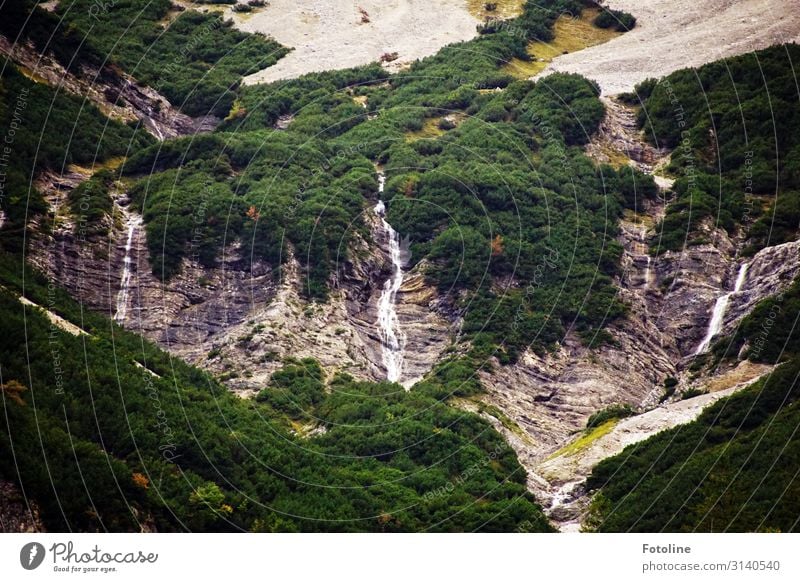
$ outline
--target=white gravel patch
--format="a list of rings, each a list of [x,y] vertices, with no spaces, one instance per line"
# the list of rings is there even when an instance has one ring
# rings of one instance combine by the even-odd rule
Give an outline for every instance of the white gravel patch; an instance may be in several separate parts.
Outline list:
[[[637,26],[631,31],[606,43],[577,52],[557,57],[539,76],[555,71],[579,73],[598,82],[606,95],[611,95],[632,90],[636,84],[650,77],[659,78],[679,69],[699,66],[706,63],[764,48],[775,44],[800,41],[800,0],[609,0],[604,3],[607,7],[626,11],[637,17]]]
[[[270,82],[297,77],[307,73],[355,67],[378,61],[383,53],[398,53],[398,59],[387,68],[393,71],[417,59],[432,55],[445,45],[477,37],[478,20],[468,13],[466,0],[322,0],[270,0],[270,5],[253,14],[240,15],[225,13],[234,19],[238,28],[247,32],[262,32],[294,50],[273,66],[245,78],[244,82],[249,84]],[[368,14],[369,22],[363,24],[361,8]]]

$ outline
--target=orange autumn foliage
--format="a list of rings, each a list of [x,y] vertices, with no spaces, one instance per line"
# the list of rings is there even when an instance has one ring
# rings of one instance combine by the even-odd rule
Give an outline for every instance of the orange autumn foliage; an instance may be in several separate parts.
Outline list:
[[[491,252],[492,256],[498,256],[502,254],[504,249],[504,242],[502,236],[498,234],[494,238],[491,243]]]
[[[133,484],[142,489],[147,489],[149,486],[149,481],[146,476],[138,472],[134,472],[132,475]]]

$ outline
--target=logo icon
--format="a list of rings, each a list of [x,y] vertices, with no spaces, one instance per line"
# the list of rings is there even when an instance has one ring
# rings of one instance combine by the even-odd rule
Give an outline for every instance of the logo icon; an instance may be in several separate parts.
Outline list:
[[[33,570],[40,566],[45,557],[45,549],[43,545],[37,542],[30,542],[23,546],[20,552],[20,562],[23,568],[27,570]]]

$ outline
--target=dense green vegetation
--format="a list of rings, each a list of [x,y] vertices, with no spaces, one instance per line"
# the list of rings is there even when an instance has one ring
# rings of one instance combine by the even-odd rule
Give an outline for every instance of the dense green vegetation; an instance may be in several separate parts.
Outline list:
[[[729,337],[720,338],[713,347],[710,359],[714,364],[739,357],[780,366],[765,379],[707,408],[696,421],[659,434],[599,464],[586,483],[595,492],[588,526],[599,531],[797,531],[800,520],[800,488],[796,476],[800,460],[798,375],[800,371],[800,343],[797,324],[800,317],[800,281],[787,290],[758,304]],[[643,105],[639,119],[654,142],[675,149],[668,169],[678,176],[674,189],[675,201],[671,203],[653,241],[655,253],[704,242],[701,226],[708,223],[734,234],[742,228],[748,244],[744,254],[797,238],[800,221],[800,158],[798,93],[792,64],[800,55],[798,45],[785,45],[675,73],[660,81],[649,80],[636,88]],[[665,398],[675,391],[675,382],[665,382]],[[695,397],[700,391],[685,391],[683,397]]]
[[[608,9],[604,9],[593,19],[593,24],[600,28],[613,28],[618,31],[623,32],[628,31],[634,28],[636,24],[636,19],[630,14],[623,11]]]
[[[800,361],[794,359],[751,387],[712,405],[694,422],[666,431],[628,448],[618,455],[600,463],[587,481],[589,490],[598,490],[593,499],[593,510],[589,525],[596,530],[608,532],[633,531],[647,532],[670,531],[797,531],[800,520],[800,481],[796,479],[800,458],[800,441],[797,437],[800,415],[798,379]]]
[[[114,205],[110,194],[110,190],[113,184],[113,173],[106,168],[97,172],[90,178],[69,192],[67,199],[73,216],[78,217],[79,225],[83,233],[87,235],[108,233],[110,222],[106,219],[113,216]]]
[[[797,531],[800,520],[800,484],[796,477],[800,459],[800,440],[796,434],[800,423],[800,327],[800,284],[799,280],[782,294],[763,300],[745,317],[732,335],[717,342],[712,349],[715,359],[736,357],[745,345],[744,357],[754,361],[780,365],[775,371],[751,387],[719,401],[704,411],[696,421],[661,433],[641,443],[628,447],[620,454],[599,464],[587,481],[588,488],[596,491],[589,526],[602,531]],[[675,390],[673,382],[665,382],[665,388]],[[684,397],[698,395],[686,390]]]
[[[525,487],[525,474],[510,448],[486,422],[441,403],[435,396],[444,388],[436,379],[409,393],[391,384],[364,384],[338,376],[324,392],[318,365],[311,360],[286,365],[256,402],[243,401],[207,376],[99,316],[86,313],[54,285],[29,270],[24,285],[29,298],[79,325],[91,335],[76,337],[52,326],[38,310],[23,307],[11,292],[20,290],[19,258],[3,254],[0,261],[0,341],[3,413],[0,420],[0,477],[20,483],[27,496],[39,502],[46,527],[51,531],[80,530],[135,531],[141,522],[165,530],[333,531],[511,531],[526,521],[536,532],[550,529]],[[295,436],[285,414],[328,431],[306,440]]]
[[[37,176],[46,169],[60,174],[70,164],[92,166],[109,158],[124,155],[129,151],[144,147],[154,141],[144,130],[107,119],[97,108],[81,99],[29,80],[11,65],[7,64],[0,73],[0,127],[3,132],[3,145],[0,149],[0,207],[6,214],[7,221],[0,234],[0,240],[5,247],[20,248],[26,221],[47,209],[40,194],[32,184],[32,176]]]
[[[642,106],[639,119],[650,139],[657,145],[675,148],[669,168],[678,178],[674,187],[675,201],[671,203],[653,241],[653,252],[680,250],[684,245],[707,242],[698,232],[701,225],[708,222],[733,234],[741,224],[746,228],[750,244],[747,253],[796,238],[800,219],[800,110],[793,66],[800,56],[800,46],[790,45],[777,46],[734,58],[676,72],[658,82],[649,80],[636,88]]]
[[[588,429],[595,428],[605,423],[610,420],[625,418],[631,416],[635,413],[631,406],[626,404],[627,405],[612,405],[597,412],[591,415],[587,421],[586,428]]]
[[[101,3],[91,0],[69,0],[59,3],[55,15],[32,9],[34,3],[27,0],[23,2],[4,3],[0,12],[1,29],[11,38],[30,38],[39,50],[51,50],[64,66],[73,69],[85,64],[101,69],[104,75],[116,75],[114,66],[120,67],[140,81],[155,88],[187,114],[226,116],[235,98],[235,91],[242,77],[272,65],[287,52],[285,48],[261,35],[246,34],[236,30],[218,14],[186,10],[175,16],[171,0],[125,0]]]
[[[412,264],[427,257],[433,264],[428,277],[443,290],[457,290],[466,314],[465,329],[478,355],[498,354],[503,361],[512,361],[526,345],[545,350],[571,329],[580,333],[590,345],[608,339],[601,327],[624,312],[613,283],[621,250],[615,239],[620,212],[657,191],[651,179],[629,169],[596,168],[580,150],[604,116],[596,85],[574,75],[554,75],[537,83],[514,80],[502,67],[512,57],[526,58],[526,40],[551,38],[550,26],[561,11],[580,11],[580,3],[558,0],[526,4],[524,15],[505,26],[488,26],[476,40],[449,46],[400,74],[388,76],[377,66],[312,75],[279,84],[243,87],[227,120],[215,135],[177,141],[140,152],[126,163],[125,174],[139,179],[134,188],[136,202],[144,213],[155,273],[166,278],[174,274],[191,246],[193,221],[201,195],[202,261],[213,262],[223,242],[241,239],[253,256],[275,263],[285,260],[290,245],[304,268],[304,292],[311,298],[325,298],[332,275],[344,266],[352,237],[365,233],[364,215],[375,204],[377,185],[374,163],[387,173],[388,220],[411,241]],[[412,140],[409,135],[435,120],[442,136]],[[280,117],[291,122],[282,132],[269,129]]]
[[[190,10],[183,12],[165,26],[161,23],[171,9],[170,0],[153,0],[146,2],[114,2],[105,10],[92,12],[93,0],[75,0],[68,5],[59,4],[59,13],[69,25],[86,34],[96,48],[139,80],[154,87],[182,110],[191,115],[215,115],[224,118],[236,97],[234,92],[242,77],[272,65],[287,52],[285,48],[261,35],[245,34],[234,29],[232,23],[213,13],[201,13]],[[123,28],[117,25],[121,22],[127,25]]]

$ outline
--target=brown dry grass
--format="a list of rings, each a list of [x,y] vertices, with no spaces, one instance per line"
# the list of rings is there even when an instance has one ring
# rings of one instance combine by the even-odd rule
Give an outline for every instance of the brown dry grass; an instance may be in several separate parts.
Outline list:
[[[551,42],[532,41],[528,46],[527,51],[531,58],[530,62],[514,58],[503,68],[509,73],[519,78],[527,78],[537,75],[555,58],[563,54],[575,52],[593,46],[604,43],[622,34],[611,29],[602,29],[595,26],[591,23],[600,11],[596,9],[585,9],[579,18],[574,18],[567,16],[560,16],[554,26],[554,38]]]
[[[720,375],[706,382],[704,388],[710,392],[716,392],[730,388],[745,383],[751,382],[771,370],[773,366],[763,364],[759,364],[744,360],[735,368]]]
[[[490,19],[506,19],[515,17],[521,15],[524,0],[468,0],[468,9],[470,14],[483,21]],[[488,2],[496,4],[495,10],[491,11],[486,10],[485,6]]]

